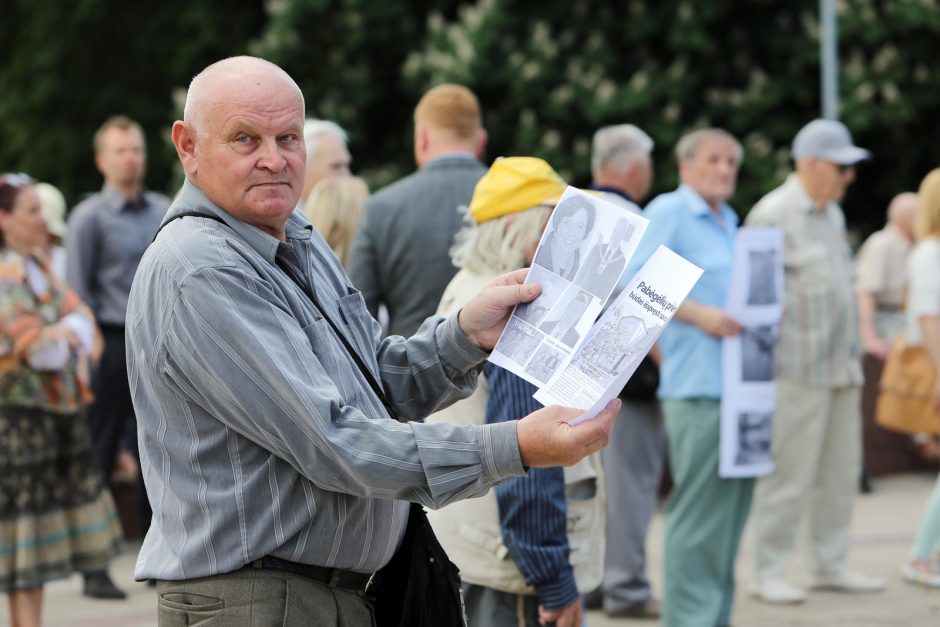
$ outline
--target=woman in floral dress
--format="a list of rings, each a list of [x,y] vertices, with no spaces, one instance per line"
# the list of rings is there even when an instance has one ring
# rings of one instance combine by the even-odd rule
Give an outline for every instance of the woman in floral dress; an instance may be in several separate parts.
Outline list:
[[[43,583],[79,571],[103,570],[119,545],[120,529],[109,492],[105,491],[91,452],[87,426],[77,413],[90,398],[87,377],[90,357],[95,350],[96,331],[91,311],[49,271],[40,251],[47,235],[34,186],[24,175],[0,175],[0,591],[8,593],[12,626],[39,626]]]

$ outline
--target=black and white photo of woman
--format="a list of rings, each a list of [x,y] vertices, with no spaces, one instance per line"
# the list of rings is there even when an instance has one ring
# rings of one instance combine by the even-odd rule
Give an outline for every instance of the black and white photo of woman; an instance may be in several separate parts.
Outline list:
[[[551,229],[547,234],[534,259],[535,263],[568,280],[574,280],[580,266],[580,249],[583,243],[589,239],[592,234],[595,221],[595,209],[590,200],[581,196],[575,195],[565,200],[556,207],[553,213],[550,224]]]

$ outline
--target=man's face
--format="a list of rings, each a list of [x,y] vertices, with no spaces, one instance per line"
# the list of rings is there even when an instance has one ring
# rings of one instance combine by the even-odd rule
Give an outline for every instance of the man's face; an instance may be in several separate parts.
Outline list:
[[[325,178],[333,177],[350,176],[351,156],[345,144],[332,135],[325,133],[316,138],[317,143],[312,163],[308,163],[304,180],[302,197],[306,198],[316,185]]]
[[[202,132],[197,132],[193,149],[194,160],[187,168],[187,174],[210,199],[233,216],[276,236],[282,235],[284,224],[298,202],[304,177],[305,149],[302,133],[304,112],[301,96],[286,83],[276,82],[262,90],[248,89],[231,98],[218,97],[207,106],[203,117]]]
[[[813,158],[811,168],[815,182],[815,187],[818,192],[818,196],[825,202],[839,202],[843,199],[848,186],[855,180],[855,165],[839,165],[831,162]]]
[[[680,163],[680,175],[683,182],[694,190],[710,205],[715,207],[725,203],[735,190],[736,178],[740,163],[735,144],[724,138],[707,138],[700,143],[692,159]]]
[[[104,177],[106,182],[117,187],[126,187],[139,185],[143,178],[145,166],[145,155],[144,140],[140,131],[133,127],[125,129],[117,127],[109,127],[101,137],[101,146],[96,155],[96,165]]]

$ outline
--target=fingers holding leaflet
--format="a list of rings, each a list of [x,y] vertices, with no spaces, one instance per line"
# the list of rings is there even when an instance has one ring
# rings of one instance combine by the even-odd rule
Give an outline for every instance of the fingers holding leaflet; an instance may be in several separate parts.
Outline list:
[[[593,419],[574,426],[569,422],[585,412],[581,410],[556,406],[550,406],[536,411],[519,421],[517,428],[520,454],[524,465],[531,467],[565,466],[575,464],[583,458],[607,445],[620,404],[619,400],[615,399]]]
[[[538,284],[523,284],[527,271],[523,269],[500,276],[466,304],[459,313],[458,321],[462,330],[473,343],[484,350],[491,350],[498,339],[515,305],[532,301],[538,296],[541,290]]]

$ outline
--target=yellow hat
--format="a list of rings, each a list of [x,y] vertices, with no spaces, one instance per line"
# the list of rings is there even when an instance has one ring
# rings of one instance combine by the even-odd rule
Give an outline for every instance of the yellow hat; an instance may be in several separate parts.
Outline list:
[[[532,157],[508,157],[497,159],[477,184],[470,205],[470,213],[476,222],[480,223],[512,213],[526,210],[541,204],[557,202],[566,190],[567,184],[544,160]]]

